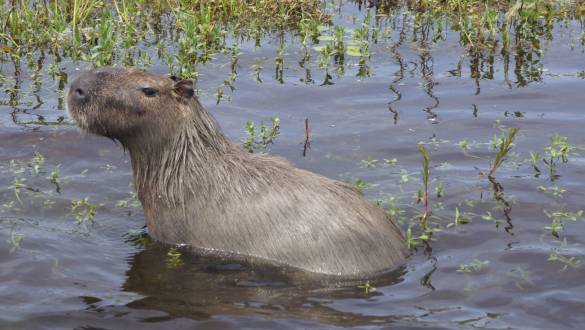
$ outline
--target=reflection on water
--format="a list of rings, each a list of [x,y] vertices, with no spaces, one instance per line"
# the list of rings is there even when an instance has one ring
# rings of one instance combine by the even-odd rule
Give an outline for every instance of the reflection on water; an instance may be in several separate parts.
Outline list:
[[[262,121],[276,115],[281,118],[281,134],[269,152],[285,156],[299,166],[331,177],[361,183],[367,196],[385,206],[406,230],[413,229],[416,246],[404,269],[368,283],[342,283],[304,278],[287,270],[263,269],[195,256],[179,248],[180,263],[169,263],[171,247],[155,244],[137,247],[124,239],[144,225],[142,212],[130,190],[131,173],[127,155],[109,140],[79,134],[65,115],[63,97],[68,79],[96,62],[73,62],[67,51],[22,48],[20,56],[1,52],[0,136],[0,328],[123,328],[250,328],[407,327],[570,328],[582,324],[585,290],[581,262],[585,257],[582,215],[583,165],[583,63],[579,21],[569,16],[506,20],[498,15],[497,33],[480,32],[467,22],[420,7],[422,2],[407,1],[404,8],[391,1],[358,1],[334,6],[336,27],[308,26],[294,32],[226,36],[224,46],[214,43],[217,53],[199,54],[183,64],[168,60],[166,52],[188,56],[191,47],[203,47],[185,42],[185,31],[176,31],[166,17],[149,20],[153,34],[126,49],[114,50],[103,58],[118,64],[146,66],[164,75],[169,71],[195,75],[200,98],[234,140],[244,139],[243,127],[247,120]],[[423,141],[431,156],[431,207],[435,229],[428,241],[416,241],[421,160],[416,145]],[[545,175],[546,165],[539,159],[542,175],[534,171],[530,158],[537,151],[543,158],[554,132],[566,136],[574,147],[566,164],[560,161],[553,175]],[[508,127],[520,127],[520,134],[496,177],[482,177],[494,159],[493,141]],[[71,209],[73,200],[96,212],[95,219]],[[79,215],[88,228],[73,223]],[[366,284],[376,289],[366,292]]]
[[[359,297],[373,299],[380,294],[375,292],[366,293],[354,283],[342,283],[303,278],[303,274],[297,274],[300,278],[294,279],[294,273],[277,269],[263,269],[198,257],[190,256],[187,251],[183,251],[184,263],[176,267],[170,267],[166,264],[168,247],[150,244],[147,248],[131,258],[129,271],[123,289],[130,292],[135,292],[146,297],[128,304],[132,308],[165,311],[170,319],[184,317],[200,320],[210,319],[215,315],[227,314],[238,315],[255,315],[271,318],[297,318],[335,325],[359,325],[371,323],[376,317],[357,315],[349,315],[328,307],[327,300],[340,300]],[[373,285],[387,286],[401,281],[402,272],[398,271],[372,282]]]

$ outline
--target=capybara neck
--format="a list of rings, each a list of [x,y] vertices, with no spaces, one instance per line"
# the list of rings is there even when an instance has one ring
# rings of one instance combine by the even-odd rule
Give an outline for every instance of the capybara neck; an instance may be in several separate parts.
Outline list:
[[[141,197],[149,200],[157,199],[174,206],[182,204],[189,195],[195,195],[208,196],[217,190],[216,185],[224,180],[218,180],[218,176],[225,176],[229,174],[225,172],[225,158],[231,154],[243,152],[229,141],[215,121],[195,98],[187,103],[179,106],[183,108],[174,113],[181,113],[183,118],[177,118],[173,125],[158,127],[156,132],[143,131],[138,135],[124,138],[121,142],[130,153],[134,175],[135,187]]]

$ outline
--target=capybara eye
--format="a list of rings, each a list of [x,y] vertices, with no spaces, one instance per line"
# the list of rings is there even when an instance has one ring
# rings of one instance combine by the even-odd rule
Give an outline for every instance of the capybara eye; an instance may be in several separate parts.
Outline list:
[[[142,88],[141,90],[146,96],[151,97],[152,97],[158,94],[159,91],[157,89],[148,87],[144,87],[146,88]]]

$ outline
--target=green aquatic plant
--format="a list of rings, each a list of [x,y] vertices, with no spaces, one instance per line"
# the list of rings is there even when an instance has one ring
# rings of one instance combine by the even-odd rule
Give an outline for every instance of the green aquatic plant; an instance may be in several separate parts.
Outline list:
[[[465,154],[466,153],[470,150],[470,145],[468,141],[464,139],[465,140],[460,140],[457,144],[462,150]]]
[[[519,128],[511,128],[507,130],[507,136],[502,132],[496,143],[492,144],[497,149],[497,153],[488,172],[488,177],[492,177],[495,172],[502,164],[513,146],[513,142],[516,137],[517,133],[519,132]]]
[[[550,254],[547,260],[549,261],[562,263],[563,267],[562,266],[561,271],[566,271],[569,267],[574,268],[580,268],[582,265],[582,261],[576,257],[570,257],[560,254],[558,249],[555,248],[551,249]]]
[[[284,64],[285,48],[285,44],[282,40],[277,51],[277,55],[275,59],[275,80],[282,84],[284,84]]]
[[[370,183],[368,183],[359,178],[357,178],[356,180],[355,178],[354,184],[353,184],[355,188],[361,191],[369,189],[372,189],[380,185],[376,184]]]
[[[273,143],[276,138],[278,137],[280,128],[280,120],[278,117],[274,117],[271,119],[272,123],[270,129],[262,122],[259,127],[256,127],[253,121],[248,121],[246,124],[246,130],[248,134],[248,138],[244,141],[243,146],[246,150],[252,153],[256,150],[261,149],[266,149],[268,145]]]
[[[497,228],[500,226],[501,222],[501,220],[494,217],[492,213],[490,211],[486,211],[485,214],[481,215],[481,219],[485,220],[486,221],[493,222]]]
[[[94,222],[95,220],[97,205],[90,202],[88,197],[81,199],[73,199],[70,206],[69,215],[73,215],[75,219],[75,223],[78,225],[82,225],[86,226]]]
[[[9,253],[11,253],[11,254],[15,252],[21,248],[21,244],[25,236],[22,234],[17,233],[13,228],[11,231],[10,238],[6,241],[9,245],[10,246]]]
[[[429,170],[429,154],[425,146],[421,144],[418,144],[418,150],[422,157],[422,178],[423,190],[419,192],[418,203],[422,203],[423,207],[424,207],[423,212],[420,218],[421,226],[426,229],[428,224],[428,219],[430,215],[429,204],[429,194],[428,194],[430,171]]]
[[[542,157],[540,153],[536,152],[530,152],[530,163],[534,170],[538,173],[540,173],[540,170],[537,165],[539,160],[543,158]]]
[[[447,224],[446,228],[457,227],[461,225],[463,225],[471,223],[472,215],[468,213],[464,212],[460,212],[459,208],[457,206],[455,209],[454,220],[455,221],[448,224]]]
[[[543,160],[544,164],[548,167],[551,180],[555,180],[558,176],[556,173],[558,162],[567,163],[569,160],[569,155],[574,151],[575,147],[569,144],[568,137],[561,136],[558,133],[551,136],[549,145],[544,148],[545,154],[544,152]]]
[[[20,197],[22,188],[27,187],[23,184],[26,180],[26,179],[19,176],[15,176],[12,184],[10,187],[13,191],[16,198],[19,203],[22,204],[21,195]]]
[[[444,184],[441,182],[439,182],[435,187],[435,194],[438,199],[442,198],[444,194]]]
[[[376,289],[376,288],[371,285],[369,281],[368,281],[363,284],[359,285],[358,284],[358,288],[360,288],[364,290],[365,294],[369,294],[377,290]]]
[[[61,189],[59,178],[59,170],[61,166],[61,164],[59,164],[53,168],[50,173],[48,178],[51,183],[55,185],[56,192],[59,193],[60,193]]]
[[[177,247],[173,247],[168,250],[167,255],[166,263],[168,268],[177,268],[183,265],[182,256],[182,254]]]
[[[373,168],[375,168],[379,162],[377,159],[373,159],[370,155],[368,158],[369,159],[361,160],[360,163],[360,167]]]
[[[543,211],[547,217],[551,219],[551,224],[544,229],[551,231],[551,235],[558,239],[559,237],[559,232],[563,230],[565,221],[576,221],[581,218],[582,218],[585,212],[584,210],[580,210],[573,212],[567,211],[561,208],[556,210],[549,211],[545,209]]]
[[[41,173],[43,165],[45,164],[45,159],[43,155],[37,152],[34,152],[34,154],[30,161],[29,160],[28,165],[33,175],[38,175]]]
[[[489,265],[489,261],[486,260],[482,261],[477,259],[474,259],[471,263],[465,264],[460,264],[457,270],[457,272],[465,273],[469,273],[478,272],[484,270]]]
[[[136,193],[133,190],[131,193],[130,191],[130,196],[124,199],[119,199],[121,200],[116,201],[115,206],[120,208],[124,208],[128,207],[133,208],[140,208],[141,204]]]
[[[419,244],[418,239],[413,236],[412,228],[410,226],[406,231],[406,240],[407,246],[409,249],[413,249],[414,248]]]
[[[564,193],[566,192],[566,189],[561,188],[556,186],[547,187],[543,186],[538,186],[537,189],[544,192],[553,195],[551,196],[562,198]]]
[[[148,232],[144,229],[140,230],[131,230],[123,236],[127,237],[126,238],[126,242],[134,246],[141,247],[145,247],[153,242],[152,238],[148,235]]]

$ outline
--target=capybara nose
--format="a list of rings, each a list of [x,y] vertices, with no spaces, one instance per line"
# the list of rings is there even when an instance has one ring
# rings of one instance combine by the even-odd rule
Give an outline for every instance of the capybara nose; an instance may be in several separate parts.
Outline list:
[[[90,94],[90,90],[95,81],[94,74],[86,73],[76,79],[72,83],[70,87],[69,93],[72,99],[78,102],[85,102],[89,100]]]

